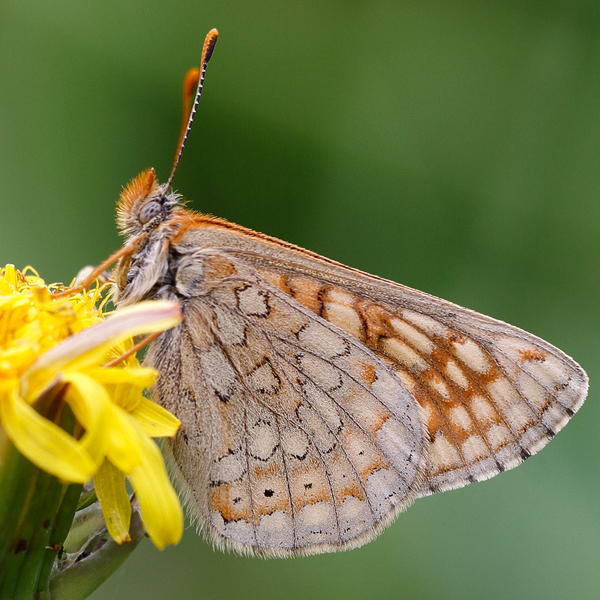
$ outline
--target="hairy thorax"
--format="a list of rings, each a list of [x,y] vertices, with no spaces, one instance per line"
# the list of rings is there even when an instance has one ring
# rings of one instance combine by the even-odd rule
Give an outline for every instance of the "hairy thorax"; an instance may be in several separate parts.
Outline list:
[[[197,297],[209,292],[217,283],[236,274],[236,268],[230,260],[210,247],[210,243],[205,247],[193,247],[185,243],[186,215],[175,215],[140,239],[137,250],[129,257],[122,260],[115,270],[115,300],[120,307],[128,306],[142,300],[178,298],[182,300],[186,298]]]

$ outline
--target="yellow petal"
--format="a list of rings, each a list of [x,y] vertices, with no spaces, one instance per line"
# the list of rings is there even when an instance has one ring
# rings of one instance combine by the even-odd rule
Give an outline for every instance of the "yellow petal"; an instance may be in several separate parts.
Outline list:
[[[94,462],[84,448],[73,438],[62,429],[39,414],[20,397],[15,389],[0,399],[0,420],[6,433],[16,448],[27,458],[38,467],[63,480],[76,483],[84,483],[90,479],[96,469]]]
[[[24,344],[12,348],[8,348],[0,351],[0,363],[8,363],[9,367],[2,367],[7,369],[10,368],[15,371],[27,366],[32,363],[35,358],[35,351],[29,346]]]
[[[116,467],[128,475],[135,467],[140,465],[142,461],[142,448],[138,440],[143,436],[139,435],[135,422],[128,414],[117,406],[111,403],[109,420],[110,424],[107,430],[109,438],[109,442],[107,450],[107,456]]]
[[[143,388],[124,384],[120,384],[118,385],[107,385],[107,389],[109,392],[114,403],[129,413],[137,407],[142,397],[143,392]]]
[[[142,397],[143,390],[153,385],[158,377],[158,372],[153,369],[142,367],[128,367],[126,368],[96,368],[86,369],[86,373],[106,386],[111,397],[112,401],[129,413],[136,408]]]
[[[129,478],[138,498],[141,513],[147,533],[157,548],[161,549],[170,544],[177,544],[182,537],[184,523],[181,505],[168,477],[161,453],[154,442],[140,435],[144,448],[142,465],[134,469]]]
[[[138,441],[138,435],[134,420],[124,411],[112,403],[104,387],[86,375],[81,373],[68,372],[61,375],[60,380],[71,384],[72,388],[67,390],[66,400],[71,406],[76,417],[86,430],[81,442],[88,450],[99,465],[106,455],[116,467],[126,473],[130,473],[133,468],[141,463],[141,452]]]
[[[86,370],[86,373],[97,381],[103,384],[131,384],[139,387],[143,389],[150,387],[155,383],[158,377],[158,372],[148,367],[131,367],[127,368],[91,368]]]
[[[146,301],[116,312],[105,320],[85,329],[61,342],[40,356],[36,362],[26,371],[21,379],[21,394],[25,399],[35,395],[47,385],[56,372],[64,369],[79,370],[101,362],[112,347],[133,336],[165,330],[177,325],[181,320],[181,310],[178,303],[166,301]]]
[[[28,298],[18,295],[2,295],[0,298],[0,311],[16,310],[16,309],[24,307],[29,307],[30,302]]]
[[[103,513],[108,531],[113,539],[119,544],[130,541],[129,529],[131,517],[131,506],[125,486],[125,475],[106,459],[94,477],[94,485]]]
[[[7,264],[3,270],[3,277],[12,288],[16,288],[17,284],[17,275],[18,271],[13,264]]]
[[[163,408],[155,403],[143,397],[142,398],[136,409],[129,413],[137,422],[144,434],[153,437],[172,437],[177,433],[181,426],[181,422],[174,416]]]
[[[65,391],[65,400],[70,406],[77,420],[84,427],[85,432],[80,441],[81,445],[85,448],[99,467],[106,455],[107,446],[110,440],[107,430],[110,425],[109,419],[112,415],[110,399],[105,388],[86,375],[78,372],[66,372],[60,374],[60,381],[69,384]]]

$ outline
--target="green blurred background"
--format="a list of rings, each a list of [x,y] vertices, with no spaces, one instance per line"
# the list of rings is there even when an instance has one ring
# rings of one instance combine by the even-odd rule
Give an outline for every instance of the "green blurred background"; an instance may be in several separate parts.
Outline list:
[[[377,540],[353,552],[290,560],[266,561],[216,553],[189,529],[178,547],[159,552],[146,540],[124,567],[93,595],[93,600],[120,598],[278,599],[395,598],[417,599],[518,598],[600,598],[599,372],[600,142],[600,3],[596,1],[358,1],[190,0],[149,1],[1,0],[0,5],[0,263],[33,264],[47,281],[67,281],[85,264],[97,264],[121,244],[114,227],[114,204],[122,185],[144,168],[155,166],[162,181],[167,177],[180,121],[180,85],[186,69],[197,64],[207,29],[217,27],[222,33],[207,75],[205,95],[174,185],[198,208],[296,243],[356,267],[393,279],[521,326],[563,348],[588,370],[592,383],[590,399],[568,427],[543,452],[514,471],[461,490],[420,500]]]

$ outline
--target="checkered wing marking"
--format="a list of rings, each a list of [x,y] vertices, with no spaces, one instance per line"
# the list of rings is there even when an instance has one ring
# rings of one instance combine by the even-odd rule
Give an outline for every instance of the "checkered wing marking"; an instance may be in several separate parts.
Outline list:
[[[184,428],[172,445],[173,457],[187,486],[188,502],[203,527],[217,545],[255,554],[276,555],[323,552],[355,546],[372,539],[398,512],[407,507],[421,488],[425,434],[420,406],[387,364],[350,335],[316,315],[264,280],[229,276],[214,285],[208,294],[194,296],[183,301],[184,321],[179,327],[162,335],[151,351],[148,361],[162,372],[153,397],[182,420]]]

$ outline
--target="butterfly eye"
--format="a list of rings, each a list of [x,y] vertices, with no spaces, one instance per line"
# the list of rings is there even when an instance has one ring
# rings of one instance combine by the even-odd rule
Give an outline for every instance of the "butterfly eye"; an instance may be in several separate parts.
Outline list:
[[[139,214],[139,219],[142,226],[152,220],[155,216],[161,212],[162,208],[161,204],[156,201],[151,201],[143,206]]]

